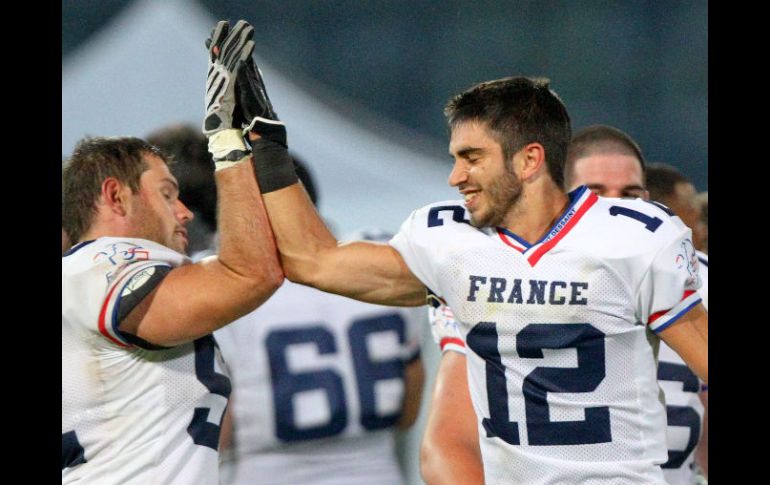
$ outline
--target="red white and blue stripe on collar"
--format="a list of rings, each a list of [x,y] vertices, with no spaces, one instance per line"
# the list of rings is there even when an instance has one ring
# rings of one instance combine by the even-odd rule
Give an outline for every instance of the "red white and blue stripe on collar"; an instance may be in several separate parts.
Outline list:
[[[570,202],[567,208],[547,234],[534,244],[530,244],[522,238],[504,228],[497,228],[497,233],[502,242],[527,256],[527,259],[531,266],[535,265],[543,255],[556,245],[577,223],[590,208],[598,201],[598,196],[591,191],[585,186],[581,186],[568,194]]]
[[[702,301],[700,296],[697,291],[691,290],[686,290],[680,302],[671,309],[658,312],[651,315],[648,321],[649,328],[656,334],[675,323],[682,316],[696,305]]]

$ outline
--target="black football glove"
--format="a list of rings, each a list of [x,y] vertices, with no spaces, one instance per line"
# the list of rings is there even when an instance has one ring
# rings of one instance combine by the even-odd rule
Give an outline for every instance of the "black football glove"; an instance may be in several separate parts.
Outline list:
[[[239,103],[244,118],[243,133],[246,137],[250,131],[260,135],[265,139],[279,144],[287,148],[286,126],[280,121],[273,108],[267,93],[261,73],[252,56],[250,56],[244,68],[237,73],[236,86]]]

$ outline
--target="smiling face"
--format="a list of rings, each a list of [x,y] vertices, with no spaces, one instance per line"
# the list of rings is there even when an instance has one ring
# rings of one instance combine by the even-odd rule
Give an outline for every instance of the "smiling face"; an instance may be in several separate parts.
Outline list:
[[[505,160],[501,146],[489,132],[485,125],[479,122],[470,121],[453,126],[450,142],[449,151],[455,162],[449,178],[450,186],[457,187],[464,197],[466,206],[471,216],[471,222],[478,227],[501,225],[505,217],[515,205],[522,193],[522,183],[513,171],[513,160]]]
[[[170,172],[166,163],[160,158],[151,154],[145,154],[144,158],[149,168],[143,172],[140,179],[139,192],[131,194],[131,209],[128,215],[130,223],[137,237],[157,242],[181,253],[185,253],[188,244],[187,231],[184,227],[193,217],[192,212],[178,199],[179,193],[177,181]]]

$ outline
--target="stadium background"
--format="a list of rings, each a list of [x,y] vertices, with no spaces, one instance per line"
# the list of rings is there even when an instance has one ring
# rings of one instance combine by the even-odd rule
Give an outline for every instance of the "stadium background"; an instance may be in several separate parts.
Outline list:
[[[203,42],[217,18],[248,19],[255,27],[256,56],[277,111],[288,127],[290,148],[308,162],[320,188],[320,210],[341,235],[366,225],[395,231],[412,209],[436,200],[456,198],[456,192],[445,185],[450,166],[442,107],[450,96],[479,81],[517,74],[547,76],[570,110],[574,129],[601,122],[621,128],[639,141],[648,161],[669,163],[681,169],[701,192],[708,189],[708,4],[705,0],[632,1],[427,1],[180,0],[81,0],[62,4],[62,158],[66,158],[83,135],[145,135],[164,124],[182,121],[200,124],[206,59]],[[422,483],[417,472],[417,449],[437,358],[433,344],[423,346],[428,378],[422,414],[414,430],[402,438],[402,455],[412,485]]]

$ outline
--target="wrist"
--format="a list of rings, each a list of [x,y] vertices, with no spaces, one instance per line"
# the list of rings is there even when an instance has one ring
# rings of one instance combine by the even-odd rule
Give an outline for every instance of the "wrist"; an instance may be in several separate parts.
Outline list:
[[[255,171],[260,189],[263,194],[279,190],[297,182],[298,178],[294,169],[294,163],[285,146],[267,139],[263,138],[251,141],[253,153],[253,159]]]
[[[241,129],[226,129],[211,134],[208,139],[208,149],[212,156],[215,162],[236,162],[241,160],[249,155],[250,151],[242,137]]]

